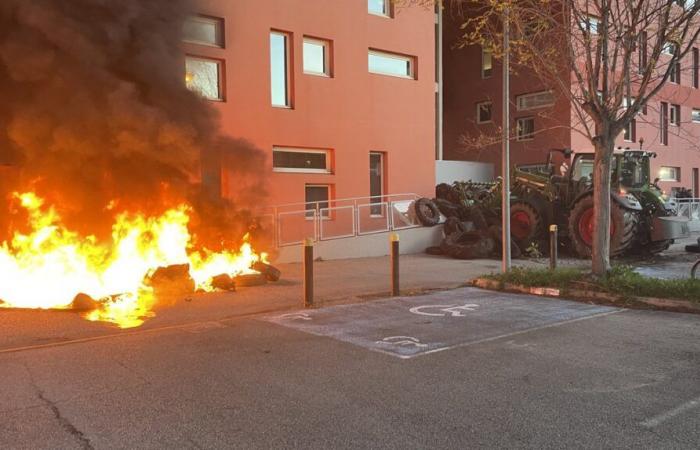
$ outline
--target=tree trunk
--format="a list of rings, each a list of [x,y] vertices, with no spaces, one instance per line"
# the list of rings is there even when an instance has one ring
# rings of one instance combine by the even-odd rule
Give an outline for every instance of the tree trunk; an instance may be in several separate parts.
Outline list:
[[[595,276],[603,276],[611,269],[610,258],[610,249],[611,237],[610,233],[611,219],[611,172],[614,148],[614,139],[608,137],[600,136],[595,143],[594,178],[594,229],[592,247],[592,271]]]

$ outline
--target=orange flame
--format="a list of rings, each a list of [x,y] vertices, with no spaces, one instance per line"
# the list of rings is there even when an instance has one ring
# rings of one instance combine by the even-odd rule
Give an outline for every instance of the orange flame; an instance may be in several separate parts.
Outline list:
[[[24,234],[16,232],[10,242],[0,242],[0,272],[4,275],[0,286],[0,307],[14,308],[63,309],[69,308],[77,294],[85,294],[99,301],[99,307],[85,315],[88,320],[112,322],[123,328],[141,326],[146,318],[155,316],[153,309],[157,302],[152,288],[144,283],[144,279],[158,268],[179,264],[189,264],[190,273],[198,290],[211,291],[211,277],[224,273],[231,276],[255,272],[249,268],[257,261],[266,261],[267,254],[257,254],[247,241],[238,251],[216,253],[206,249],[194,251],[188,227],[190,208],[185,205],[169,210],[159,217],[124,214],[118,216],[112,230],[112,242],[102,244],[93,236],[83,237],[65,228],[54,208],[45,206],[43,200],[33,193],[14,194],[28,213],[31,232]]]

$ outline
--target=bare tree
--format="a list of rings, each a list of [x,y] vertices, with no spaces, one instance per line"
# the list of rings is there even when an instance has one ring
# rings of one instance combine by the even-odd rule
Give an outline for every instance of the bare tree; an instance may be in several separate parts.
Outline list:
[[[615,140],[667,83],[679,74],[681,60],[691,51],[700,31],[700,2],[671,0],[454,0],[443,7],[457,9],[462,15],[462,45],[480,45],[490,48],[496,58],[502,55],[503,19],[505,12],[509,13],[512,38],[510,49],[515,70],[524,70],[535,74],[570,102],[573,119],[571,124],[572,130],[585,136],[595,149],[594,172],[594,227],[592,263],[593,274],[601,276],[610,270],[611,176]]]

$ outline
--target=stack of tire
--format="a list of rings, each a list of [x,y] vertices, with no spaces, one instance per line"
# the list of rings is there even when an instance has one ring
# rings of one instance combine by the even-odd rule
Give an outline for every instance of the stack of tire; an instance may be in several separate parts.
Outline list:
[[[441,184],[436,187],[436,199],[421,198],[415,202],[415,212],[417,217],[424,226],[436,226],[440,221],[442,214],[446,219],[443,225],[444,237],[439,247],[427,247],[426,253],[436,255],[446,255],[456,259],[474,259],[487,258],[498,254],[501,249],[501,228],[498,224],[498,217],[479,205],[467,206],[462,202],[459,194],[451,185]],[[520,249],[513,243],[512,252],[513,257],[520,257]]]

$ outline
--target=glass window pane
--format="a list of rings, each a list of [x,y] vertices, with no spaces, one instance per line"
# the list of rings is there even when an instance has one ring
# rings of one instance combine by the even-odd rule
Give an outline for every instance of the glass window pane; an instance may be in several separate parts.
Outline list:
[[[317,41],[305,41],[303,45],[303,56],[304,72],[316,74],[327,74],[326,61],[326,45]]]
[[[273,168],[282,169],[292,169],[322,171],[326,171],[328,167],[327,164],[327,154],[324,152],[309,152],[277,150],[273,150]]]
[[[403,77],[411,77],[412,75],[410,58],[398,55],[386,54],[374,52],[370,52],[368,61],[369,65],[369,71],[373,73]]]
[[[289,106],[288,85],[287,51],[288,39],[286,35],[279,33],[271,33],[270,38],[271,83],[271,94],[272,104],[276,106]]]
[[[192,58],[186,58],[186,84],[189,89],[200,94],[204,97],[209,99],[218,100],[222,99],[220,85],[220,62],[212,60],[208,60]]]
[[[192,17],[185,21],[183,29],[183,39],[188,42],[223,47],[223,19],[199,17]]]
[[[371,198],[370,203],[382,203],[383,187],[383,155],[380,153],[374,153],[370,153],[370,196]],[[383,213],[382,209],[382,205],[370,205],[370,214],[375,215],[380,215]]]
[[[388,15],[387,6],[387,0],[368,0],[368,10],[370,13],[382,15]]]
[[[311,211],[305,215],[308,217],[313,217],[312,211],[316,210],[317,205],[319,209],[330,207],[329,206],[329,186],[315,186],[307,185],[305,191],[306,211]],[[329,215],[328,214],[327,210],[324,215],[325,216]]]

